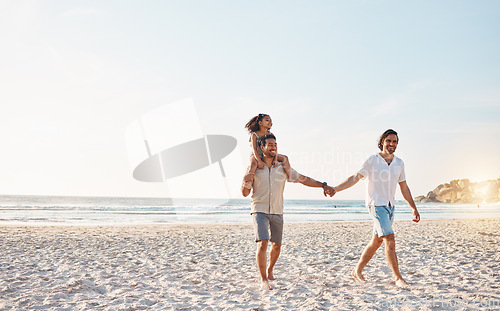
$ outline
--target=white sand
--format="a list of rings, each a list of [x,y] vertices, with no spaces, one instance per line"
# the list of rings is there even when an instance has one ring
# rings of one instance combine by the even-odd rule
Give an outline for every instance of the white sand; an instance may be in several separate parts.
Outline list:
[[[393,278],[383,255],[383,247],[379,250],[365,270],[366,284],[355,283],[350,274],[371,234],[371,223],[330,223],[286,224],[281,256],[275,269],[276,280],[271,282],[276,290],[261,292],[254,258],[255,244],[251,225],[180,225],[117,227],[27,227],[0,226],[0,310],[38,309],[43,310],[107,309],[112,310],[172,309],[181,310],[314,310],[374,310],[412,310],[461,309],[475,310],[490,303],[489,309],[500,309],[500,219],[487,220],[467,220],[423,221],[418,224],[399,222],[395,224],[397,249],[402,274],[413,287],[409,290],[400,289],[392,284]]]

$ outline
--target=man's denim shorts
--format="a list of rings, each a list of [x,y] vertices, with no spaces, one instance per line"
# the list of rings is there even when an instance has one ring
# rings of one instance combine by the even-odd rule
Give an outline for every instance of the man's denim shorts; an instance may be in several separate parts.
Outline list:
[[[374,222],[374,228],[373,233],[378,235],[380,237],[394,233],[392,228],[392,224],[394,219],[394,206],[368,206],[369,213]]]
[[[256,242],[263,240],[269,240],[274,243],[282,244],[283,226],[283,215],[270,214],[260,213],[254,213],[252,214],[254,225]]]

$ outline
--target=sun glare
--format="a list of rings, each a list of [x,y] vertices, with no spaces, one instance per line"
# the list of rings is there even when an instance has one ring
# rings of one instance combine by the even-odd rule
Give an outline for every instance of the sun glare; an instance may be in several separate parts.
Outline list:
[[[476,188],[474,192],[475,192],[477,196],[485,201],[489,195],[490,189],[490,185],[488,184],[484,185],[482,185]]]

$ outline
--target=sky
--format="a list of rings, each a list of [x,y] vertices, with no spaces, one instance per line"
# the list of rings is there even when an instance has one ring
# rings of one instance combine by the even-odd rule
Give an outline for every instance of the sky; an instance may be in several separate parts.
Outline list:
[[[500,178],[500,2],[493,1],[29,1],[0,1],[0,147],[0,194],[154,197],[241,197],[238,191],[250,151],[245,123],[260,112],[272,116],[279,152],[289,157],[292,167],[303,174],[333,185],[341,182],[358,170],[369,155],[377,152],[377,138],[388,128],[398,130],[400,141],[396,154],[405,161],[407,181],[414,196],[423,195],[440,184],[455,179],[467,178],[474,181]],[[129,136],[138,120],[150,124],[169,124],[168,128],[146,131],[156,139],[155,152],[160,152],[182,137],[186,142],[207,135],[227,135],[237,139],[237,147],[222,160],[226,178],[222,177],[218,163],[163,182],[141,182],[133,178],[133,171],[145,153],[139,132]],[[321,190],[290,183],[285,190],[286,199],[323,199]],[[364,185],[358,185],[337,195],[333,199],[364,199]],[[188,102],[189,117],[170,114],[168,107]],[[190,161],[191,154],[183,154],[183,161]]]

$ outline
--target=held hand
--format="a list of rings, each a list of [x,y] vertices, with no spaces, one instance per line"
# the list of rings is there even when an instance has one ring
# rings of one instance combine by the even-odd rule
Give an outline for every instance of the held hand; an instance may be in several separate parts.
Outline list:
[[[257,166],[258,169],[263,169],[265,167],[265,163],[262,161],[258,161]]]
[[[335,190],[331,187],[326,185],[326,186],[323,187],[325,198],[328,194],[331,197],[335,194]]]
[[[329,187],[330,189],[330,197],[333,197],[336,193],[335,189],[333,187]]]
[[[413,221],[417,223],[420,221],[420,215],[419,213],[415,208],[412,213],[414,217]]]

